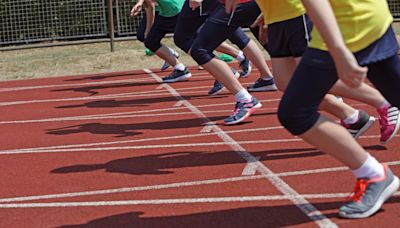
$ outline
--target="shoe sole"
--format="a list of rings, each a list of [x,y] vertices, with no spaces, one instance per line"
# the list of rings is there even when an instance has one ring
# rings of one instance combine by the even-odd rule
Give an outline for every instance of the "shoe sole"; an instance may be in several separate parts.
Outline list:
[[[380,141],[381,144],[385,144],[389,143],[389,142],[397,133],[400,128],[400,111],[397,117],[397,120],[399,121],[397,121],[395,129],[389,138],[385,141]]]
[[[250,75],[252,70],[252,66],[250,65],[246,74],[242,75],[240,75],[240,78],[246,78]]]
[[[253,92],[263,92],[274,91],[278,90],[275,84],[267,86],[265,86],[257,88],[253,88],[249,87],[248,90],[248,91]]]
[[[394,178],[392,182],[382,193],[373,207],[367,211],[361,214],[347,214],[339,212],[339,215],[344,218],[365,218],[370,216],[377,212],[381,207],[385,201],[389,198],[395,193],[396,193],[400,185],[398,177],[394,176]]]
[[[361,128],[357,134],[353,136],[356,139],[364,133],[372,126],[376,119],[373,117],[371,115],[367,123]]]
[[[163,81],[164,83],[168,83],[182,81],[186,79],[191,77],[192,75],[193,74],[190,73],[186,74],[174,79],[164,80]]]
[[[224,125],[233,125],[241,122],[245,120],[246,119],[258,109],[262,107],[262,104],[259,102],[258,104],[251,108],[247,114],[241,118],[235,121],[229,122],[224,122]]]

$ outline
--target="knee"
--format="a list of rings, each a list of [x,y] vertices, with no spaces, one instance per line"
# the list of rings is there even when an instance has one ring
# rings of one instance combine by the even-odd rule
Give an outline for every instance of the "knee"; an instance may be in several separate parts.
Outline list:
[[[160,42],[156,42],[150,39],[145,39],[144,43],[146,48],[147,48],[153,52],[155,53],[161,46],[161,43]]]
[[[278,118],[280,122],[288,131],[294,135],[300,135],[308,131],[315,124],[319,117],[319,112],[318,114],[317,109],[300,107],[294,104],[295,103],[290,103],[284,100],[283,99],[280,103],[278,110]]]
[[[196,42],[194,42],[190,50],[190,54],[197,64],[202,65],[207,63],[208,62],[213,58],[214,58],[214,54],[209,50],[204,47],[198,43]]]

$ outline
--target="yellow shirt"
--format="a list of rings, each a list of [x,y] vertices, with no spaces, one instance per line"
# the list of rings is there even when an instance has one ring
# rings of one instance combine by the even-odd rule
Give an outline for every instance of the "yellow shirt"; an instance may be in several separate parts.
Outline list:
[[[365,48],[378,39],[385,33],[391,24],[393,18],[388,7],[386,0],[330,0],[333,9],[347,47],[353,52],[359,51]],[[311,47],[323,50],[327,50],[327,48],[315,26],[312,32],[312,39],[309,47]]]
[[[270,24],[287,20],[303,15],[306,11],[300,0],[256,0],[259,7],[263,13],[265,22],[265,24]]]

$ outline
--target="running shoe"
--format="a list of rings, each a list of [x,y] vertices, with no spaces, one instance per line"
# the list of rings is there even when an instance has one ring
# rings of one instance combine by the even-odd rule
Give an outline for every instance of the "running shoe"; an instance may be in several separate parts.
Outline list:
[[[164,83],[167,83],[181,81],[186,80],[184,79],[189,78],[193,75],[187,70],[189,69],[186,68],[182,71],[175,69],[174,70],[170,75],[165,77],[162,79]]]
[[[224,124],[227,125],[233,125],[242,122],[258,109],[262,107],[262,104],[254,97],[252,97],[251,101],[247,102],[238,102],[236,103],[234,113],[230,116],[228,118],[224,119]]]
[[[215,95],[216,95],[223,91],[225,87],[224,86],[222,83],[217,80],[215,80],[214,83],[213,87],[208,91],[208,95],[212,96]],[[235,78],[238,78],[240,76],[239,72],[238,72],[233,68],[231,68],[231,70]]]
[[[241,70],[240,75],[240,77],[246,78],[251,72],[252,68],[250,60],[246,57],[245,58],[245,59],[239,63],[239,66]]]
[[[274,78],[270,78],[266,80],[259,78],[254,84],[249,86],[247,89],[251,92],[271,91],[276,91],[277,89],[277,87],[273,79]]]
[[[170,64],[166,61],[165,61],[160,70],[163,71],[167,70],[170,66]],[[169,49],[171,50],[173,55],[177,58],[181,57],[180,56],[179,53],[175,50],[173,49]]]
[[[400,117],[400,113],[398,107],[389,106],[388,107],[377,109],[379,116],[380,130],[381,134],[380,141],[383,145],[387,143],[395,136],[399,129],[400,125],[399,119]]]
[[[352,124],[347,124],[342,121],[340,122],[342,126],[344,126],[350,133],[353,137],[353,138],[357,139],[358,137],[369,129],[375,121],[375,118],[371,116],[368,115],[365,111],[361,110],[359,110],[359,116],[357,122],[356,122]]]
[[[398,177],[394,176],[391,170],[386,166],[388,165],[384,165],[385,175],[383,178],[373,179],[363,178],[359,178],[355,184],[354,191],[347,201],[343,206],[339,208],[339,216],[346,218],[365,218],[370,216],[376,213],[381,207],[383,203],[395,193],[396,193],[399,187],[399,181]]]

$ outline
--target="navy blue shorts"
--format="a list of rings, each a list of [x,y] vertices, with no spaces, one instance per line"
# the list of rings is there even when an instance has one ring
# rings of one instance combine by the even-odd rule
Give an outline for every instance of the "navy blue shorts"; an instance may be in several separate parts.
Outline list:
[[[156,52],[161,46],[161,41],[165,36],[168,33],[173,33],[178,19],[179,14],[173,17],[164,17],[159,15],[157,16],[151,29],[145,40],[145,46],[153,52]]]
[[[236,45],[241,49],[245,48],[250,41],[250,38],[242,31],[241,26],[250,26],[259,15],[260,11],[257,4],[253,1],[238,5],[233,15],[226,13],[224,5],[219,5],[217,9],[210,16],[200,30],[192,46],[192,57],[199,65],[203,65],[215,57],[212,52],[223,42],[227,39],[231,40]]]
[[[329,53],[330,52],[309,48],[305,52],[301,61],[287,87],[280,104],[278,112],[278,116],[281,122],[292,134],[297,135],[303,134],[313,127],[319,117],[318,108],[322,100],[334,84],[337,82],[338,78],[334,62]],[[364,49],[354,54],[360,65],[369,67],[367,77],[391,104],[400,108],[400,60],[398,55],[397,57],[398,45],[397,40],[392,28],[389,28],[385,34],[379,39]]]
[[[199,6],[196,10],[192,10],[189,6],[189,0],[186,0],[183,6],[178,19],[174,34],[174,41],[177,46],[184,51],[187,52],[189,51],[199,29],[207,19],[212,12],[217,8],[217,6],[221,4],[218,0],[204,0],[201,9]]]
[[[280,22],[273,23],[268,26],[268,41],[267,50],[271,57],[275,58],[284,57],[301,57],[306,49],[311,36],[310,35],[313,25],[311,21],[307,15],[303,15],[298,17],[284,21]]]

